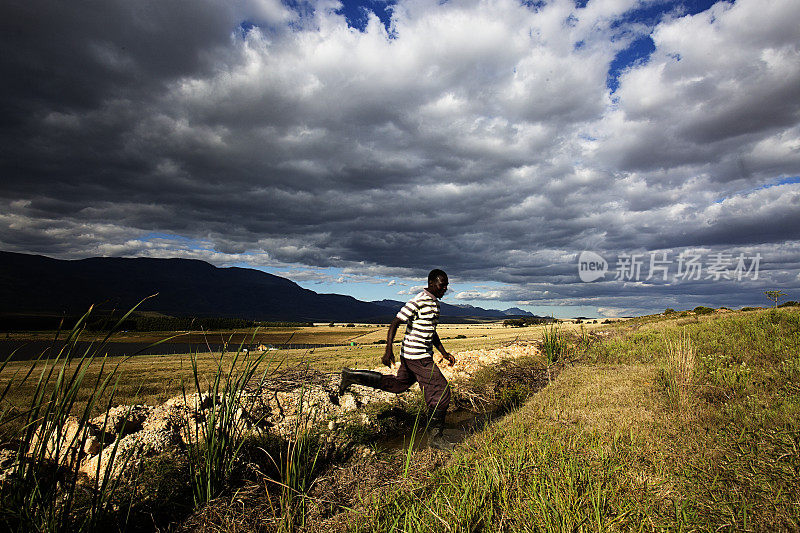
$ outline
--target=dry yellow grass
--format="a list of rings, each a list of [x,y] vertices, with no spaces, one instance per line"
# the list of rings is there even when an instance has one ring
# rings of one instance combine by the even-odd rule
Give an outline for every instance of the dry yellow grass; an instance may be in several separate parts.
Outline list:
[[[665,335],[666,357],[666,368],[662,370],[662,378],[665,384],[670,401],[680,409],[685,410],[691,405],[696,365],[695,355],[690,338],[684,326],[675,339]]]
[[[669,432],[665,430],[663,402],[654,385],[658,365],[580,365],[565,368],[554,382],[533,396],[521,407],[469,439],[459,448],[446,466],[413,489],[399,489],[375,504],[364,516],[353,517],[359,531],[387,530],[398,516],[406,520],[402,529],[410,531],[438,530],[436,525],[443,520],[454,530],[565,531],[623,531],[640,529],[649,515],[657,517],[660,506],[667,503],[677,488],[668,468],[673,462]],[[643,529],[658,529],[657,522],[650,522]]]
[[[193,337],[191,342],[201,344],[206,337],[210,343],[220,342],[234,336],[234,343],[239,342],[244,338],[248,344],[252,342],[279,345],[284,343],[299,344],[345,344],[351,342],[366,344],[385,339],[388,325],[355,324],[352,328],[340,323],[332,327],[328,325],[259,328],[255,333],[253,329],[215,331],[204,333],[198,331],[188,332],[119,332],[112,337],[115,342],[154,342],[178,334],[182,335],[175,342],[184,342],[189,334]],[[439,324],[437,329],[442,339],[453,338],[458,335],[486,339],[493,337],[504,339],[520,336],[524,338],[541,329],[541,326],[519,328],[505,327],[498,323],[485,324]],[[56,332],[50,331],[40,332],[13,332],[8,334],[8,340],[51,340]],[[103,333],[83,332],[82,340],[100,340],[106,335]],[[580,325],[565,323],[561,325],[567,331],[579,329]],[[587,329],[599,327],[599,324],[584,324]],[[401,325],[398,336],[400,337],[403,329]]]
[[[265,333],[282,342],[309,344],[325,344],[342,341],[352,342],[356,345],[305,349],[283,349],[269,352],[263,370],[307,365],[323,372],[338,372],[343,366],[369,368],[379,365],[386,345],[375,343],[386,338],[387,326],[361,325],[350,328],[340,326],[332,327],[326,326],[270,329]],[[182,383],[190,383],[192,374],[188,354],[169,355],[141,355],[130,358],[109,357],[106,368],[119,364],[119,382],[115,395],[115,404],[158,404],[180,393]],[[516,341],[534,341],[541,338],[542,327],[511,328],[496,324],[439,324],[438,331],[444,345],[451,353],[482,348],[491,349]],[[217,367],[220,352],[201,352],[197,357],[201,374],[211,375]],[[28,400],[35,384],[31,382],[12,388],[7,399],[13,404],[21,405]],[[0,375],[0,387],[4,387],[15,373],[25,373],[32,362],[11,362]],[[154,340],[159,334],[114,335],[113,340]],[[230,336],[230,332],[216,332],[209,334],[210,342]],[[101,362],[96,362],[89,372],[88,378],[96,376]],[[402,327],[394,346],[395,355],[399,357],[399,342],[402,338]],[[577,330],[579,326],[564,324],[564,330]],[[81,336],[88,341],[91,336]]]
[[[352,327],[340,326],[319,326],[287,327],[272,327],[255,329],[221,330],[208,332],[196,331],[127,332],[116,333],[113,337],[113,341],[120,342],[151,343],[177,335],[173,342],[183,342],[201,345],[206,342],[213,344],[230,340],[232,345],[244,342],[280,345],[285,343],[298,344],[343,344],[359,340],[370,335],[384,331],[383,337],[385,338],[385,326],[375,325],[360,325]],[[9,334],[8,340],[34,340],[49,341],[55,336],[55,331],[44,331],[40,332],[18,332]],[[87,341],[101,341],[106,333],[95,332],[84,332],[80,338]],[[381,338],[377,335],[374,340]]]
[[[514,416],[534,419],[549,424],[577,426],[583,431],[596,431],[606,434],[634,429],[638,432],[647,427],[653,427],[658,421],[657,415],[660,410],[659,392],[654,385],[658,367],[651,365],[600,365],[567,367],[553,384],[540,392]]]

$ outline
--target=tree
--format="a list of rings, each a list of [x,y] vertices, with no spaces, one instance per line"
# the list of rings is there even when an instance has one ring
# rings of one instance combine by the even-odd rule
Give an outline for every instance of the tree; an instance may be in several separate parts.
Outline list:
[[[766,291],[764,293],[768,299],[774,302],[774,307],[777,308],[778,302],[780,298],[786,296],[786,294],[778,290],[772,290]]]

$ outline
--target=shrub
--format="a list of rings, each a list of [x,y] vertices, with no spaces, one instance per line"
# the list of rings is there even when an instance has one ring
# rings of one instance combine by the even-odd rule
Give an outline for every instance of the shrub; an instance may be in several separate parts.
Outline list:
[[[472,376],[470,380],[470,386],[475,389],[484,389],[498,380],[500,375],[497,367],[493,365],[489,366],[485,366],[478,369]]]
[[[672,308],[667,308],[663,313],[664,315],[668,315],[676,313],[674,312],[676,311]]]
[[[497,409],[501,412],[505,412],[517,408],[530,396],[531,392],[530,388],[523,383],[512,383],[498,388],[496,392],[497,396],[496,400],[497,404]]]
[[[175,523],[177,518],[187,516],[193,511],[191,486],[187,456],[179,451],[168,451],[149,458],[143,462],[136,473],[135,483],[125,484],[120,487],[120,501],[132,501],[131,516],[127,531],[153,530],[154,524],[164,524]]]
[[[692,310],[698,315],[702,315],[709,314],[714,312],[714,309],[709,307],[702,306],[698,306]]]

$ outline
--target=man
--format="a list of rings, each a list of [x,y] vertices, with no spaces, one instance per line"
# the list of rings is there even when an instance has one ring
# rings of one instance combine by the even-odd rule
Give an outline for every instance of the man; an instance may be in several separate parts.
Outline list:
[[[388,392],[399,393],[406,391],[414,382],[419,382],[428,409],[431,446],[442,449],[452,449],[452,445],[445,440],[443,433],[447,408],[451,397],[449,384],[433,360],[433,346],[438,350],[450,366],[457,361],[443,346],[436,331],[440,312],[439,300],[443,297],[448,287],[448,278],[445,272],[436,268],[428,274],[428,286],[404,305],[389,326],[386,348],[382,360],[383,365],[391,367],[395,362],[392,345],[400,323],[408,323],[401,347],[400,366],[396,375],[385,375],[375,371],[343,369],[338,393],[342,396],[353,383],[380,389]]]

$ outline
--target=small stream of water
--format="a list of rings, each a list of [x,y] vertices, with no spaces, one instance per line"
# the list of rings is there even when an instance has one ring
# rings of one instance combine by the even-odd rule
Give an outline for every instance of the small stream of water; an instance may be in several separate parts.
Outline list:
[[[449,442],[456,444],[463,442],[469,435],[478,431],[492,419],[492,413],[477,413],[467,408],[461,408],[447,414],[444,435]],[[378,447],[385,450],[406,450],[414,432],[413,427],[394,435],[378,441]],[[420,418],[420,425],[417,429],[413,446],[415,450],[424,448],[428,446],[428,435],[425,431],[425,418]]]
[[[500,407],[488,408],[484,411],[477,411],[467,407],[461,406],[454,411],[447,413],[444,434],[448,441],[456,445],[467,439],[470,435],[479,431],[498,418],[509,412],[509,407]],[[547,386],[559,373],[559,367],[555,367],[550,373],[545,369],[528,370],[529,379],[518,382],[529,388],[529,398]],[[404,431],[399,431],[397,434],[379,441],[378,446],[386,450],[407,450],[414,431],[411,427]],[[422,426],[417,429],[413,446],[415,450],[428,447],[428,436],[424,429],[425,419],[421,417],[420,422]]]

